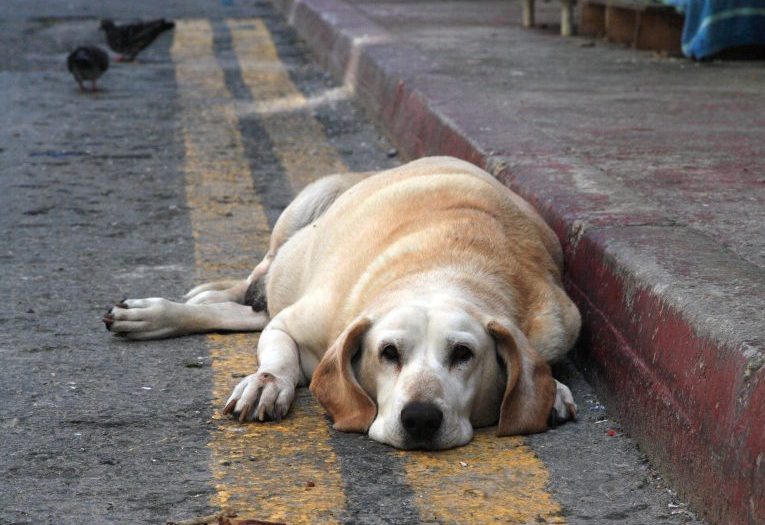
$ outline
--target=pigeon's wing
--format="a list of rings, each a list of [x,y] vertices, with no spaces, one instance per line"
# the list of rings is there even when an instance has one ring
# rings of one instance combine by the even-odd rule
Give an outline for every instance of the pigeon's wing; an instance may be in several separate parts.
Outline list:
[[[127,53],[130,48],[130,35],[133,31],[131,26],[119,26],[107,30],[107,43],[111,49],[118,53]]]
[[[145,32],[147,23],[137,22],[112,27],[107,33],[107,41],[110,47],[115,51],[119,53],[128,54],[139,51],[140,49],[136,50],[136,42],[140,40],[143,33]]]
[[[175,26],[172,22],[168,22],[163,19],[156,19],[158,20],[149,21],[142,24],[136,24],[131,26],[130,39],[130,46],[134,54],[136,54],[148,46],[164,31],[170,29]]]
[[[78,78],[84,77],[87,71],[93,67],[92,57],[91,55],[90,48],[86,46],[80,46],[68,55],[67,60],[67,69]]]
[[[88,48],[92,60],[95,67],[99,69],[102,72],[106,71],[109,66],[109,59],[108,54],[99,47],[92,46]]]
[[[146,31],[147,27],[154,23],[154,21],[149,22],[138,22],[130,24],[126,24],[119,27],[126,41],[134,41],[140,38],[142,34]]]
[[[88,80],[95,81],[105,72],[108,67],[108,55],[100,48],[93,46],[81,46],[67,56],[67,67],[81,86],[83,80]]]

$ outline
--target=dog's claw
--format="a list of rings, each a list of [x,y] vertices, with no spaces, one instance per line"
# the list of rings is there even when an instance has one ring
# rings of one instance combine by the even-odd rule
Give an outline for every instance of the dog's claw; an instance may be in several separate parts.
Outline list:
[[[104,322],[105,326],[108,331],[111,331],[111,327],[114,322],[114,318],[112,314],[108,313],[103,316],[102,321]]]
[[[115,304],[115,307],[124,309],[128,309],[129,307],[123,300]]]
[[[253,408],[251,404],[245,404],[239,414],[239,421],[242,423],[246,422],[247,420],[248,415],[252,412]]]
[[[222,410],[222,414],[225,415],[232,414],[236,405],[237,401],[236,399],[231,399],[233,400],[229,400]]]
[[[230,414],[240,422],[255,421],[261,422],[282,420],[288,412],[290,403],[294,397],[294,388],[290,389],[289,383],[268,372],[256,373],[246,377],[235,387],[230,399],[226,403],[222,410],[222,414]]]

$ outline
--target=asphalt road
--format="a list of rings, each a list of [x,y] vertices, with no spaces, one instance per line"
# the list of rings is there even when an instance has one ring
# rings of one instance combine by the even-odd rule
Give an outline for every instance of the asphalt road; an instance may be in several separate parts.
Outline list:
[[[158,523],[212,513],[222,504],[245,510],[248,517],[310,523],[464,523],[488,516],[514,523],[697,523],[651,467],[573,367],[562,365],[555,373],[570,385],[580,408],[580,421],[528,439],[496,440],[486,431],[470,446],[440,454],[401,453],[357,435],[333,432],[306,392],[283,426],[239,425],[219,417],[220,398],[247,368],[227,355],[250,353],[255,339],[235,336],[195,337],[142,343],[119,340],[106,332],[100,320],[108,305],[128,295],[178,297],[195,283],[237,270],[242,276],[263,252],[262,237],[303,181],[331,169],[370,170],[395,165],[390,145],[354,105],[351,97],[313,62],[307,49],[267,4],[241,1],[201,2],[50,2],[10,0],[0,5],[0,291],[5,306],[0,312],[0,524]],[[79,44],[103,44],[98,17],[123,19],[169,16],[182,22],[132,64],[112,64],[96,94],[82,94],[64,66],[66,54]],[[232,184],[245,189],[222,194],[210,168],[195,180],[193,169],[239,162]],[[193,68],[197,55],[183,56],[182,36],[193,43],[209,33],[211,54],[201,73]],[[272,40],[279,66],[245,44],[262,37]],[[527,476],[541,483],[541,497],[526,491]],[[514,513],[517,505],[532,507],[543,500],[545,504],[532,514]],[[526,463],[503,463],[502,457],[521,458]],[[197,147],[207,158],[195,165]]]

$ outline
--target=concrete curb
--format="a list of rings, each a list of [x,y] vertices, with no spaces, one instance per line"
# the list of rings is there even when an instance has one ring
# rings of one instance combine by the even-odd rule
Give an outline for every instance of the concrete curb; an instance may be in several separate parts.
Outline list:
[[[673,223],[663,212],[598,171],[565,154],[565,145],[556,144],[522,120],[498,122],[488,106],[466,103],[459,81],[426,74],[428,57],[394,37],[354,7],[337,0],[279,0],[274,2],[322,61],[351,90],[407,157],[448,153],[484,167],[536,206],[560,237],[566,254],[568,289],[582,311],[585,323],[575,357],[624,425],[697,512],[713,523],[765,523],[765,334],[765,277],[760,267],[750,264],[691,228]]]

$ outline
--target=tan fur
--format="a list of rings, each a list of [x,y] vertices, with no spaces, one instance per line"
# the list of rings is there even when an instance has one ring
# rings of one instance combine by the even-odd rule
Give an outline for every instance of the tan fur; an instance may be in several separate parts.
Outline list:
[[[499,346],[513,364],[529,368],[524,373],[534,385],[530,390],[524,381],[509,380],[501,412],[517,423],[500,422],[500,434],[543,431],[555,396],[555,385],[545,360],[559,358],[573,343],[579,324],[578,314],[561,288],[560,248],[552,232],[525,202],[472,165],[457,160],[440,158],[418,161],[361,181],[346,192],[310,227],[293,236],[291,245],[279,252],[270,271],[268,294],[272,317],[286,308],[296,309],[288,324],[300,347],[310,346],[318,358],[347,325],[362,313],[373,318],[397,300],[399,287],[414,286],[417,279],[427,281],[431,273],[440,272],[436,286],[451,284],[465,292],[467,302],[483,312],[521,328],[537,346],[536,351],[527,343],[510,351],[506,331],[495,331],[505,337]],[[347,409],[339,409],[337,400],[326,397],[329,371],[341,368],[321,366],[321,386],[311,387],[336,421],[345,421]],[[364,432],[371,422],[357,419],[355,428],[342,424],[345,428]],[[347,381],[338,372],[335,378],[339,386]],[[509,378],[518,378],[513,366]]]
[[[353,322],[326,353],[313,375],[310,388],[333,416],[335,429],[344,431],[366,432],[375,415],[376,408],[374,403],[359,385],[352,373],[350,361],[359,349],[360,339],[372,322],[366,318],[360,318]]]
[[[518,197],[472,165],[450,158],[428,158],[376,175],[352,187],[312,227],[299,231],[276,257],[268,280],[269,313],[273,317],[285,308],[301,301],[315,300],[311,291],[320,290],[327,315],[310,316],[299,329],[301,333],[326,332],[317,338],[324,349],[357,314],[374,303],[391,283],[417,273],[449,266],[466,275],[483,274],[490,282],[484,281],[476,292],[495,309],[517,314],[516,323],[524,326],[536,312],[527,308],[532,300],[547,295],[551,285],[560,286],[559,245],[545,240],[555,236],[530,207],[516,207]],[[384,252],[405,244],[407,238],[416,238],[416,251],[402,251],[369,276],[364,273]],[[478,171],[479,177],[464,176]]]
[[[236,386],[223,412],[239,414],[241,419],[279,419],[288,412],[297,384],[307,383],[341,430],[369,432],[370,437],[399,447],[447,448],[468,442],[474,427],[498,422],[501,435],[544,431],[552,409],[561,420],[573,417],[576,409],[569,389],[554,380],[547,364],[563,356],[574,343],[580,326],[579,312],[562,289],[562,251],[555,235],[529,204],[478,167],[450,157],[432,157],[375,174],[334,175],[308,185],[282,214],[273,231],[268,252],[246,281],[198,286],[187,295],[186,305],[159,299],[136,300],[113,311],[112,330],[131,338],[163,337],[219,328],[248,330],[263,329],[258,346],[260,368]],[[402,423],[404,410],[413,403],[425,403],[444,416],[436,434],[423,441]],[[265,282],[269,315],[240,305],[249,286]],[[396,363],[381,354],[387,344],[396,348]],[[471,350],[466,360],[453,360],[458,346]]]
[[[556,387],[551,375],[549,366],[528,343],[524,335],[493,320],[487,324],[487,328],[497,343],[497,348],[508,368],[508,378],[500,410],[498,426],[498,436],[535,433],[546,430],[548,417],[555,399]]]

